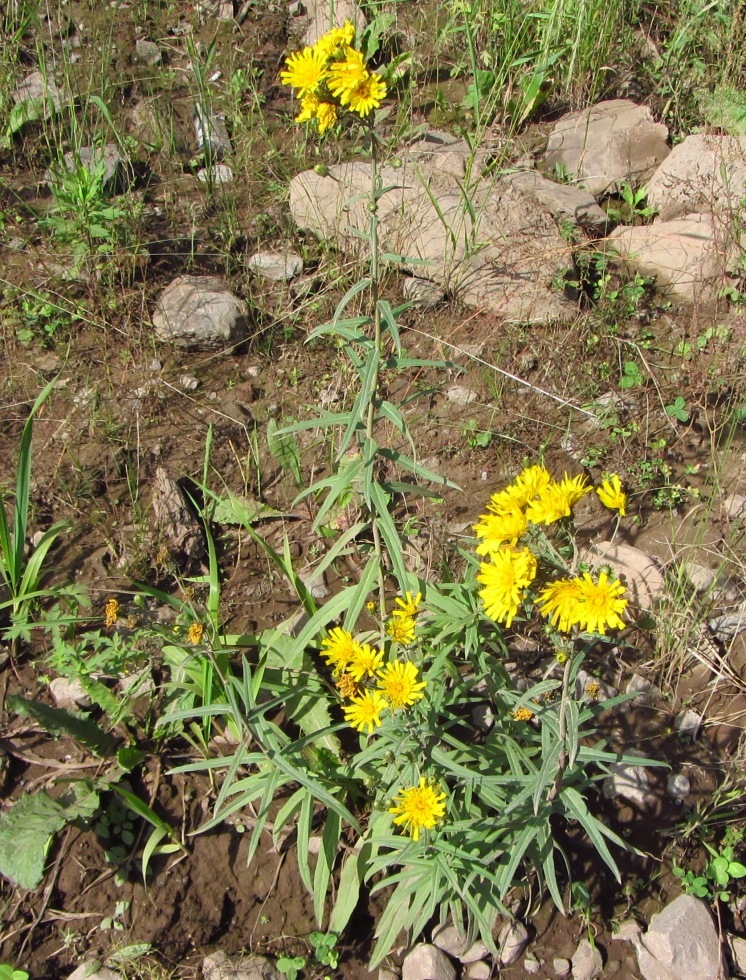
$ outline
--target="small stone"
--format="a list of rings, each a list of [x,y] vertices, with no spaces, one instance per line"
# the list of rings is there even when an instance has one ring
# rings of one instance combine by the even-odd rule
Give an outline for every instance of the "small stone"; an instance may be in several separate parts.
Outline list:
[[[291,252],[286,253],[266,252],[260,252],[251,256],[248,261],[248,268],[264,278],[274,281],[282,282],[291,280],[302,273],[304,265],[301,256]]]
[[[702,716],[690,709],[686,709],[676,716],[674,724],[677,731],[681,734],[696,739],[703,721]]]
[[[538,973],[541,967],[540,961],[532,954],[527,954],[523,962],[523,966],[524,972],[530,975],[534,975]]]
[[[291,17],[301,17],[306,15],[306,9],[301,1],[302,0],[293,0],[288,7],[288,12]]]
[[[725,498],[722,503],[722,512],[731,520],[739,520],[746,517],[746,497],[740,494],[732,493]]]
[[[151,360],[148,366],[148,369],[151,373],[156,374],[161,372],[163,367],[162,363],[159,359],[155,358]]]
[[[106,967],[100,965],[100,961],[94,961],[85,962],[79,966],[68,976],[67,980],[122,980],[122,975]]]
[[[490,705],[474,705],[471,710],[471,719],[475,727],[484,732],[489,732],[494,725],[495,718],[494,713]]]
[[[713,619],[708,623],[710,630],[724,643],[730,643],[741,632],[746,628],[746,601],[734,610],[719,617]]]
[[[529,937],[528,932],[524,924],[519,921],[509,921],[504,923],[498,935],[499,962],[501,967],[508,967],[517,961],[528,943]]]
[[[435,946],[423,943],[415,946],[404,960],[402,968],[402,980],[456,980],[456,968],[446,954]]]
[[[234,177],[232,169],[228,166],[224,164],[216,164],[206,168],[200,168],[197,172],[197,179],[203,183],[211,183],[217,185],[231,183]]]
[[[592,980],[600,975],[603,969],[603,960],[599,949],[586,938],[580,942],[572,959],[572,971],[573,980]]]
[[[148,667],[134,674],[122,677],[118,680],[117,685],[119,689],[122,693],[128,693],[133,695],[140,696],[154,692],[156,688],[155,682]]]
[[[583,670],[579,670],[576,680],[576,698],[588,701],[600,702],[615,697],[618,693],[617,689],[598,678]]]
[[[644,767],[622,762],[610,764],[610,775],[603,781],[603,795],[610,800],[620,797],[644,810],[654,799],[650,791],[649,777],[647,771]]]
[[[684,774],[670,774],[667,780],[666,789],[668,796],[678,802],[682,802],[689,793],[691,788],[690,781]]]
[[[562,957],[555,957],[553,960],[553,969],[556,976],[560,978],[566,977],[570,974],[572,967],[570,960]]]
[[[315,599],[324,599],[330,595],[330,590],[327,586],[322,576],[314,578],[311,582],[311,578],[314,574],[314,569],[310,568],[306,568],[299,571],[298,575],[300,579],[308,589],[311,595]]]
[[[197,378],[191,375],[186,374],[179,377],[179,385],[183,390],[187,392],[196,390],[199,386],[200,382]]]
[[[160,63],[162,59],[161,51],[157,44],[145,39],[138,39],[136,42],[136,54],[139,60],[148,66],[154,66]]]
[[[469,964],[463,974],[467,980],[490,980],[493,972],[491,964],[484,960],[478,960]]]
[[[447,399],[454,404],[464,406],[472,403],[478,400],[478,396],[476,392],[459,385],[452,385],[446,392]]]
[[[419,309],[424,311],[432,309],[442,303],[446,294],[442,287],[432,281],[415,277],[405,277],[402,286],[405,298]]]
[[[736,936],[728,936],[732,956],[734,963],[738,969],[739,973],[746,974],[746,939]]]
[[[231,292],[218,277],[185,275],[176,278],[161,292],[152,320],[156,337],[161,342],[169,341],[180,347],[188,349],[212,349],[237,343],[245,338],[247,331],[247,308],[245,303]]]
[[[634,919],[628,919],[621,923],[614,934],[614,939],[625,942],[633,942],[638,939],[642,931],[640,924]]]
[[[661,692],[659,688],[650,681],[638,674],[633,674],[626,688],[626,693],[635,693],[636,696],[634,700],[641,704],[650,705],[653,701],[661,696]]]
[[[379,968],[378,975],[378,980],[399,980],[399,974],[392,970],[385,968]]]
[[[92,703],[91,699],[78,678],[59,677],[52,680],[49,685],[50,692],[55,703],[58,707],[66,709],[81,707],[90,707]]]
[[[63,101],[67,101],[67,94],[60,92],[52,77],[40,71],[35,71],[24,78],[15,88],[11,97],[15,106],[24,106],[26,121],[31,121],[38,118],[47,119],[62,106]]]
[[[458,959],[465,964],[471,963],[480,960],[489,955],[489,951],[483,942],[479,940],[467,946],[467,941],[454,924],[438,927],[433,933],[432,940],[433,944],[454,958]]]
[[[217,951],[204,959],[202,965],[202,973],[205,980],[284,980],[283,976],[270,959],[261,955],[229,957],[222,951]]]
[[[62,162],[65,170],[72,173],[80,166],[92,174],[101,169],[103,185],[110,187],[118,183],[120,177],[129,163],[122,155],[117,144],[111,143],[103,146],[83,146],[75,154],[71,151],[64,154]],[[45,174],[45,179],[48,184],[58,183],[60,178],[58,172],[50,167]]]

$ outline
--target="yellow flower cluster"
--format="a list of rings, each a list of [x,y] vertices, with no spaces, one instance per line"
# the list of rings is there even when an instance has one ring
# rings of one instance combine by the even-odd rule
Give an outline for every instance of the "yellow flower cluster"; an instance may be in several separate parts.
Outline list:
[[[329,631],[322,643],[322,655],[332,668],[339,694],[351,702],[344,709],[345,720],[356,730],[370,734],[382,724],[382,713],[387,710],[392,712],[409,707],[424,696],[425,682],[420,680],[418,668],[410,662],[394,660],[384,664],[384,652],[366,643],[359,643],[349,631],[338,627]]]
[[[485,511],[473,528],[478,541],[476,552],[487,559],[481,563],[477,579],[483,587],[479,591],[487,616],[509,628],[520,608],[531,599],[529,590],[538,574],[537,560],[530,546],[533,537],[531,525],[548,526],[571,516],[575,504],[592,489],[582,475],[555,481],[543,466],[535,465],[527,468],[506,488],[492,495]],[[605,634],[608,628],[624,628],[625,624],[621,617],[627,606],[623,584],[602,573],[596,582],[586,573],[578,578],[558,579],[548,583],[538,595],[536,602],[538,610],[557,630],[570,633],[576,627],[583,632]],[[618,476],[612,475],[596,489],[599,500],[607,507],[625,515],[627,499]]]
[[[115,625],[117,621],[119,613],[119,602],[114,596],[106,601],[104,612],[104,625],[107,627],[111,627]]]
[[[301,100],[301,110],[296,119],[297,123],[316,121],[320,135],[336,124],[341,107],[363,117],[380,106],[387,91],[386,84],[376,73],[368,70],[363,54],[353,47],[355,32],[354,24],[348,20],[343,26],[327,32],[313,45],[287,56],[285,70],[280,73],[281,82],[294,88]]]
[[[406,591],[404,597],[398,597],[395,601],[395,606],[386,627],[386,634],[395,642],[402,646],[406,646],[414,642],[416,630],[416,618],[422,598],[421,593],[417,593],[414,597],[410,591]]]
[[[421,829],[432,830],[445,814],[445,793],[440,790],[440,785],[420,776],[419,785],[400,790],[394,800],[394,805],[388,812],[394,814],[394,824],[403,827],[410,835],[414,841],[418,841]]]

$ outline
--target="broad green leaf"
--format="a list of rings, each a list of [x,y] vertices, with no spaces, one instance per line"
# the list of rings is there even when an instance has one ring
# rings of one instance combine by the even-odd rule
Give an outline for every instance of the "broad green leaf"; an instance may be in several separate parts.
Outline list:
[[[42,880],[47,853],[54,834],[65,826],[67,816],[63,807],[43,791],[32,795],[24,796],[7,811],[0,816],[0,872],[14,883],[24,889],[34,889]]]
[[[225,495],[216,499],[211,515],[212,519],[216,524],[246,526],[268,518],[281,518],[287,515],[248,495],[236,495],[229,491]]]
[[[34,701],[27,700],[17,695],[10,695],[6,702],[8,708],[21,716],[30,717],[49,733],[55,736],[66,734],[92,750],[98,756],[112,755],[116,748],[116,740],[91,720],[77,716],[63,709],[53,707]]]

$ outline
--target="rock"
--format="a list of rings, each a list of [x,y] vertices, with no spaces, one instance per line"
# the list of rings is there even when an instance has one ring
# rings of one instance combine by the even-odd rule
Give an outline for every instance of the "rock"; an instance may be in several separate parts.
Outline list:
[[[603,960],[599,949],[585,937],[579,944],[572,958],[572,974],[573,980],[592,980],[603,972]]]
[[[432,940],[433,944],[454,958],[459,959],[462,963],[467,964],[480,960],[489,955],[489,951],[484,943],[480,939],[468,945],[467,940],[459,931],[455,925],[451,924],[439,927],[433,931]]]
[[[274,252],[259,252],[251,256],[248,261],[248,267],[253,271],[264,278],[274,281],[288,281],[300,275],[303,271],[304,264],[301,256],[291,252],[280,253]]]
[[[204,958],[202,965],[202,973],[205,980],[283,980],[283,976],[271,960],[263,956],[255,955],[247,957],[229,957],[222,951],[218,951]]]
[[[659,165],[669,154],[667,126],[655,122],[649,108],[624,99],[602,102],[584,111],[569,113],[558,120],[549,138],[545,159],[545,167],[549,172],[560,164],[596,198],[619,190],[623,182],[637,188],[651,178]]]
[[[117,686],[122,693],[138,697],[154,692],[157,688],[150,669],[147,667],[136,673],[126,676],[121,677],[117,682]]]
[[[570,960],[562,957],[557,957],[553,959],[553,969],[557,977],[562,978],[569,976],[572,966]]]
[[[626,688],[626,693],[636,693],[635,699],[638,703],[648,705],[652,704],[656,699],[661,697],[661,692],[659,688],[647,679],[637,674],[633,674]]]
[[[647,204],[657,210],[661,221],[667,221],[694,213],[714,213],[729,221],[740,209],[746,181],[746,137],[696,134],[688,136],[672,150],[648,182]]]
[[[492,977],[493,971],[491,963],[484,960],[478,960],[469,964],[463,974],[466,980],[488,980]]]
[[[46,120],[59,110],[64,102],[69,101],[67,93],[58,89],[51,75],[39,71],[35,71],[26,76],[16,87],[11,96],[14,105],[23,108],[18,110],[24,121],[28,122],[40,119]]]
[[[86,708],[91,706],[92,702],[90,697],[83,687],[81,681],[77,678],[58,677],[49,682],[49,689],[56,706],[65,709],[81,707]]]
[[[722,287],[729,262],[724,236],[718,229],[714,218],[708,214],[693,214],[682,218],[664,222],[657,221],[650,225],[617,227],[608,239],[621,257],[623,267],[629,272],[655,278],[657,288],[669,298],[687,304],[714,305]]]
[[[741,632],[746,628],[746,602],[742,602],[740,606],[728,613],[710,620],[708,625],[710,630],[724,643],[729,643]]]
[[[523,966],[524,973],[531,975],[537,974],[541,968],[541,962],[532,954],[527,954],[524,959]]]
[[[84,963],[79,966],[68,976],[67,980],[122,980],[121,974],[101,965],[99,961],[95,960]]]
[[[728,936],[733,961],[740,974],[746,974],[746,939],[736,936]]]
[[[169,341],[180,347],[190,350],[201,349],[215,349],[237,343],[244,339],[247,333],[247,305],[227,289],[218,277],[180,276],[165,288],[158,299],[156,311],[152,318],[157,340]]]
[[[233,170],[225,164],[214,164],[208,167],[199,169],[196,175],[198,180],[202,183],[220,185],[230,183],[234,180]]]
[[[528,931],[523,923],[517,920],[505,922],[498,933],[497,944],[499,952],[499,962],[501,967],[506,967],[511,965],[519,959],[529,940]]]
[[[589,563],[594,571],[601,565],[609,565],[617,576],[624,579],[627,587],[627,595],[635,605],[644,610],[649,610],[664,591],[664,577],[654,559],[639,549],[629,545],[604,541],[594,544],[582,554],[581,560]]]
[[[652,917],[647,932],[635,942],[640,973],[645,980],[720,980],[723,976],[723,965],[718,935],[707,907],[703,901],[691,895],[680,895],[661,912]]]
[[[452,385],[446,392],[446,396],[449,401],[457,405],[464,406],[472,403],[478,400],[478,394],[471,390],[459,385]]]
[[[92,175],[99,167],[103,167],[103,185],[111,187],[117,184],[128,164],[122,156],[117,145],[112,143],[101,146],[82,146],[76,154],[71,151],[64,154],[63,159],[63,166],[69,172],[74,172],[78,165],[84,167]],[[45,179],[48,184],[54,184],[60,179],[54,169],[50,167],[45,174]]]
[[[729,519],[735,521],[746,517],[746,496],[737,493],[733,493],[725,497],[722,503],[721,508],[724,515]]]
[[[422,943],[415,946],[405,958],[402,967],[402,980],[456,980],[456,969],[446,954],[434,945]]]
[[[358,37],[367,25],[366,19],[355,0],[335,0],[333,7],[333,23],[330,23],[328,0],[305,0],[306,12],[308,23],[305,29],[302,40],[303,45],[312,46],[332,27],[342,26],[346,20],[351,20],[355,25]]]
[[[315,571],[311,566],[298,571],[298,576],[303,583],[308,589],[311,595],[315,599],[323,599],[331,595],[330,590],[326,584],[323,575],[314,577]]]
[[[475,727],[484,732],[489,732],[494,725],[495,716],[491,706],[487,704],[474,705],[471,709],[471,719]]]
[[[179,555],[184,555],[195,560],[202,558],[205,553],[205,545],[201,525],[189,507],[184,494],[178,485],[161,466],[156,469],[152,489],[152,504],[155,521],[165,537],[170,550]]]
[[[605,236],[609,222],[607,214],[596,202],[595,198],[584,189],[570,184],[558,184],[544,177],[535,170],[519,172],[506,176],[505,181],[519,193],[532,198],[548,210],[551,215],[559,222],[569,221],[587,230],[598,237]]]
[[[127,129],[133,138],[149,149],[157,149],[163,145],[163,137],[160,121],[152,103],[141,99],[129,109],[126,115]]]
[[[624,942],[635,942],[639,937],[642,931],[640,924],[634,919],[628,919],[619,924],[619,926],[614,933],[614,939]]]
[[[579,670],[576,680],[576,698],[594,701],[603,701],[615,697],[618,693],[616,688],[602,680],[590,674],[584,670]]]
[[[690,781],[684,774],[672,774],[668,776],[666,787],[666,792],[668,796],[677,802],[682,802],[689,793],[691,788]]]
[[[200,383],[198,379],[192,375],[186,374],[180,376],[178,382],[179,386],[183,391],[187,392],[196,391]]]
[[[378,973],[378,980],[399,980],[399,973],[389,969],[385,968],[379,968]]]
[[[570,251],[550,213],[535,201],[519,195],[505,181],[475,178],[468,185],[469,207],[464,206],[465,183],[442,169],[434,158],[441,150],[458,155],[461,151],[452,144],[434,143],[435,150],[426,157],[413,147],[403,151],[402,167],[382,167],[381,180],[392,188],[379,200],[379,235],[382,248],[416,261],[402,268],[430,280],[467,305],[489,310],[507,319],[523,322],[566,321],[576,316],[576,307],[551,286],[572,266]],[[367,233],[369,215],[366,204],[370,181],[370,164],[359,162],[332,166],[325,176],[310,170],[295,176],[290,184],[290,210],[297,226],[356,254],[362,248],[358,232]]]
[[[293,0],[288,6],[288,14],[292,17],[300,17],[305,15],[307,11],[301,0]]]
[[[613,799],[620,797],[631,803],[640,809],[644,810],[654,801],[654,797],[650,790],[650,784],[648,774],[645,767],[623,762],[613,763],[609,766],[610,774],[603,780],[603,794],[606,798]]]
[[[675,729],[681,734],[696,739],[703,721],[702,716],[689,708],[680,712],[675,719]]]
[[[138,39],[135,46],[137,58],[147,66],[154,66],[160,63],[162,59],[162,55],[160,49],[157,44],[145,39]]]
[[[420,310],[426,311],[434,308],[444,301],[446,295],[442,287],[429,280],[412,276],[403,278],[402,288],[405,298]]]

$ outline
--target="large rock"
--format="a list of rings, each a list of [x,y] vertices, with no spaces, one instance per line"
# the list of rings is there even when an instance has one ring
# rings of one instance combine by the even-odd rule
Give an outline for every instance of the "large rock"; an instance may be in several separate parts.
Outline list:
[[[533,199],[548,210],[558,222],[569,221],[599,236],[605,234],[608,223],[608,217],[592,195],[582,188],[569,184],[559,184],[544,177],[535,170],[513,172],[505,177],[505,182],[523,196]]]
[[[617,191],[624,182],[636,188],[648,181],[670,151],[667,144],[668,130],[666,126],[655,122],[649,109],[627,100],[609,100],[583,111],[570,113],[560,118],[549,138],[545,159],[545,168],[550,171],[558,165],[563,167],[596,197]]]
[[[716,136],[697,134],[687,137],[671,151],[670,155],[662,162],[649,182],[647,203],[658,211],[661,220],[666,221],[692,213],[713,213],[728,221],[742,208],[741,202],[746,194],[746,137]]]
[[[723,963],[718,934],[706,905],[698,898],[688,895],[680,895],[661,912],[652,917],[647,932],[635,941],[639,968],[644,980],[723,980]]]
[[[226,288],[222,281],[216,277],[180,276],[167,286],[159,297],[156,310],[152,319],[157,340],[171,342],[177,346],[189,349],[216,349],[238,343],[247,336],[247,308],[245,303]]]
[[[593,572],[602,566],[609,566],[617,577],[623,578],[627,587],[627,598],[640,608],[648,611],[663,594],[664,586],[663,573],[653,558],[634,546],[606,541],[595,543],[582,553],[581,560],[590,564]]]
[[[456,175],[469,167],[469,149],[465,143],[425,139],[405,153],[401,168],[383,167],[380,174],[383,185],[391,189],[379,200],[379,239],[383,250],[405,256],[404,268],[439,284],[467,305],[489,310],[507,319],[524,322],[573,319],[577,308],[551,285],[571,267],[570,251],[549,211],[536,201],[517,192],[508,179],[486,180],[474,175],[467,180]],[[297,175],[290,183],[290,210],[297,225],[354,253],[362,249],[360,233],[367,234],[369,218],[367,205],[371,175],[370,164],[358,162],[334,166],[323,176],[312,170]]]
[[[709,305],[715,302],[724,282],[725,271],[729,264],[728,249],[722,233],[711,214],[692,214],[672,221],[655,221],[652,225],[617,227],[608,239],[621,257],[626,268],[645,277],[655,277],[657,288],[672,299],[688,304]]]

